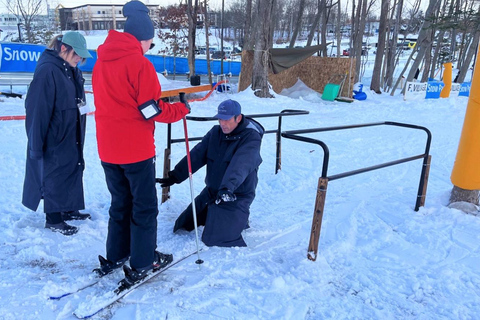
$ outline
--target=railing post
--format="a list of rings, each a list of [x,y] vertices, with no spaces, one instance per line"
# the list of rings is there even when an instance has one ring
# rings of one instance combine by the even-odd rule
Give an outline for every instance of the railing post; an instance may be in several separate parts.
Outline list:
[[[421,206],[422,208],[425,204],[426,194],[428,182],[429,173],[431,160],[431,155],[427,155],[429,156],[424,160],[420,179],[419,187],[417,195],[417,199],[415,209],[415,211],[418,211]]]
[[[276,159],[275,174],[277,174],[280,169],[281,171],[281,132],[282,120],[282,116],[279,116],[277,132],[276,133]]]
[[[307,256],[309,260],[315,261],[317,257],[318,247],[323,217],[326,194],[328,182],[328,178],[324,178],[320,177],[319,179],[316,199],[314,212],[312,221],[312,225],[309,244],[308,248],[308,252]]]
[[[167,124],[167,147],[164,152],[164,159],[163,174],[163,178],[167,178],[171,167],[171,123]],[[164,187],[166,188],[162,188],[162,194],[161,203],[163,203],[167,201],[170,197],[170,187]]]

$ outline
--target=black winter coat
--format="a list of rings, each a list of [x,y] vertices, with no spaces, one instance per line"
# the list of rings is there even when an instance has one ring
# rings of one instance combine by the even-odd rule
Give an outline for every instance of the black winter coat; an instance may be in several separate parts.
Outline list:
[[[85,135],[86,115],[80,115],[78,103],[85,101],[84,82],[81,71],[76,67],[72,67],[53,50],[48,49],[43,52],[38,61],[33,78],[28,91],[25,103],[26,113],[26,130],[28,142],[27,149],[26,169],[22,202],[29,209],[36,211],[42,197],[44,198],[44,212],[60,212],[84,209],[83,176],[84,165],[83,150]]]
[[[205,188],[196,199],[197,224],[205,226],[202,237],[203,242],[210,246],[246,246],[241,236],[241,232],[248,226],[249,208],[255,197],[255,191],[258,181],[257,172],[262,160],[260,154],[260,147],[264,129],[258,122],[244,117],[234,131],[227,135],[223,133],[219,125],[214,126],[190,152],[193,174],[206,164]],[[174,232],[180,229],[193,230],[193,217],[190,205],[180,216],[175,223]],[[170,174],[179,181],[183,181],[188,178],[188,166],[186,157],[178,163]],[[217,205],[215,201],[218,190],[225,188],[236,194],[237,200],[232,202],[223,202]]]

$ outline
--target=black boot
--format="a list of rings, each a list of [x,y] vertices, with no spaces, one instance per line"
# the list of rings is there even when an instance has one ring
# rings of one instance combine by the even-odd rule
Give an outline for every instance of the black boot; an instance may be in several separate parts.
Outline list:
[[[45,224],[45,228],[47,228],[55,232],[58,232],[63,234],[67,236],[75,234],[78,232],[78,228],[74,226],[68,225],[67,223],[63,222],[57,223],[55,224],[46,222]]]
[[[60,212],[64,221],[77,220],[82,220],[91,219],[91,215],[87,213],[81,213],[77,210],[73,211]]]
[[[165,254],[158,251],[155,251],[155,260],[153,263],[153,270],[156,271],[163,268],[169,264],[173,261],[173,255],[171,254]]]
[[[146,267],[139,270],[133,269],[125,265],[123,267],[125,278],[119,282],[119,288],[116,290],[117,294],[122,291],[129,288],[143,280],[148,275],[150,271],[155,272],[163,268],[169,264],[173,261],[173,255],[169,254],[165,254],[155,251],[155,259],[152,265]]]
[[[130,257],[127,257],[116,262],[112,262],[104,258],[104,257],[100,255],[98,256],[100,264],[100,267],[93,270],[93,271],[97,276],[102,277],[113,272],[115,270],[123,266],[125,263],[129,258]]]

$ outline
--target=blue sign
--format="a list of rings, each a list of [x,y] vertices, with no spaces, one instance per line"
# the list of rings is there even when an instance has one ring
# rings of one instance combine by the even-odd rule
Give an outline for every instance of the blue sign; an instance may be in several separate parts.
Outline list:
[[[24,72],[33,73],[35,69],[38,60],[40,56],[46,48],[46,46],[41,45],[10,43],[0,42],[0,72]],[[153,64],[157,72],[162,72],[166,71],[169,73],[186,74],[189,72],[188,59],[183,57],[175,57],[151,55],[145,55]],[[222,60],[214,60],[210,62],[211,70],[214,74],[220,74],[221,68],[221,63],[223,63],[223,71],[225,74],[230,72],[234,75],[240,75],[241,62]],[[95,63],[97,59],[97,52],[93,50],[89,50],[93,58],[86,59],[86,63],[78,67],[85,72],[92,72]],[[208,74],[207,61],[203,59],[196,59],[195,64],[196,74]]]
[[[428,81],[427,88],[427,90],[425,98],[428,99],[435,99],[440,98],[440,94],[444,86],[444,84],[443,82],[435,81]]]
[[[460,88],[460,92],[459,92],[458,96],[462,96],[469,97],[469,95],[471,87],[471,82],[465,82],[461,84]]]
[[[26,44],[2,43],[0,45],[1,49],[0,54],[0,72],[34,72],[37,62],[41,54],[45,50],[45,46],[32,45]]]

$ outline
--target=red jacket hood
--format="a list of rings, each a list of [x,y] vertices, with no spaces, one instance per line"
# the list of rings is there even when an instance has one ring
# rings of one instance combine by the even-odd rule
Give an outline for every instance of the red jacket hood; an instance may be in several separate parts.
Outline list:
[[[113,30],[110,30],[106,39],[104,43],[98,47],[97,54],[98,60],[105,61],[112,61],[127,57],[131,55],[137,55],[139,51],[143,56],[143,51],[140,42],[132,35],[128,33],[124,33]]]

